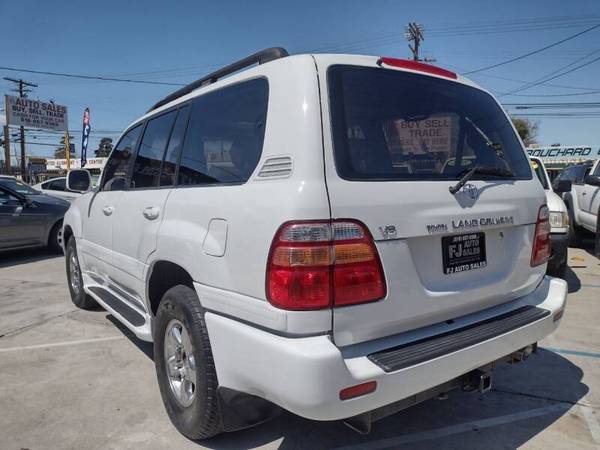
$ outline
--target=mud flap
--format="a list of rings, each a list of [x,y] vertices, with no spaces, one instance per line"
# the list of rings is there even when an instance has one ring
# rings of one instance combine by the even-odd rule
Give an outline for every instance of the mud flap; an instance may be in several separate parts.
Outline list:
[[[250,427],[259,424],[279,415],[283,410],[278,406],[262,398],[227,388],[218,387],[219,404],[224,430],[228,432],[235,431]]]

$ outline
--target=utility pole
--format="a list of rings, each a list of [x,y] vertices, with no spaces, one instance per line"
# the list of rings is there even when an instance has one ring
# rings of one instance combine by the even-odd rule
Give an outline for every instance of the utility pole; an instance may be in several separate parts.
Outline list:
[[[4,170],[5,174],[10,175],[12,174],[11,160],[10,149],[10,143],[9,128],[6,124],[4,127],[4,142],[5,162],[5,166]]]
[[[15,79],[8,77],[4,77],[4,80],[10,81],[18,85],[18,90],[16,90],[21,98],[26,98],[28,92],[31,92],[31,89],[27,89],[26,86],[31,87],[38,87],[38,85],[21,79]],[[25,150],[25,138],[24,127],[20,125],[20,136],[21,158],[20,167],[21,175],[22,179],[26,180],[26,173]]]
[[[421,61],[419,54],[419,49],[420,43],[424,40],[423,31],[423,26],[415,22],[410,22],[405,28],[405,36],[408,41],[413,43],[413,45],[409,44],[410,49],[413,54],[413,61]]]

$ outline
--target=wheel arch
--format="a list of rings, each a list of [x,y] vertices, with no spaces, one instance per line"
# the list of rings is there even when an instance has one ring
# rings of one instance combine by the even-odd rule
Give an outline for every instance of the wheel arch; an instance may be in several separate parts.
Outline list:
[[[565,204],[566,208],[571,210],[574,216],[576,216],[576,208],[578,207],[577,202],[577,196],[575,195],[571,192],[568,192],[564,194],[563,200]]]
[[[63,218],[61,217],[53,221],[49,227],[48,228],[46,234],[46,240],[45,238],[46,245],[50,245],[50,240],[52,236],[52,233],[56,226],[62,227],[63,222]],[[63,247],[65,242],[64,239],[64,230],[63,232]]]
[[[73,230],[71,226],[67,224],[68,225],[63,225],[63,244],[65,247],[69,240],[74,234]]]
[[[150,313],[154,318],[161,300],[165,292],[172,287],[179,285],[185,285],[194,290],[193,279],[189,271],[180,265],[171,261],[160,259],[152,262],[148,272],[146,287],[146,294],[147,304]]]

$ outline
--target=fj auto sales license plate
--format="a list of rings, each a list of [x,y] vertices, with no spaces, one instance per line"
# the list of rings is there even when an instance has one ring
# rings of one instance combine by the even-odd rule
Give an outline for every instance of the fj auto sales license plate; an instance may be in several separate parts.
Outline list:
[[[486,267],[485,233],[479,232],[460,235],[442,237],[443,270],[445,274],[453,274]]]

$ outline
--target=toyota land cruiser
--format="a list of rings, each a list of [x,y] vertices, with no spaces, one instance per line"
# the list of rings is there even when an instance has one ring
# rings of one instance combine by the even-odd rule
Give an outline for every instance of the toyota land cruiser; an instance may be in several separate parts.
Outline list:
[[[563,313],[567,290],[565,281],[544,276],[550,251],[550,223],[544,194],[509,118],[489,93],[453,72],[418,62],[382,57],[339,55],[294,55],[277,48],[262,51],[194,82],[157,103],[124,132],[106,164],[99,186],[75,199],[64,220],[67,277],[72,301],[83,309],[100,304],[141,339],[154,342],[154,357],[160,390],[168,415],[179,431],[192,439],[203,438],[263,421],[281,408],[314,420],[342,420],[357,430],[368,432],[372,421],[454,388],[489,391],[493,366],[500,361],[520,361],[536,350],[536,343],[556,329]],[[69,189],[86,191],[85,172],[72,170],[67,181]]]

